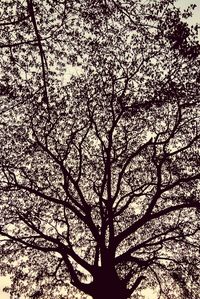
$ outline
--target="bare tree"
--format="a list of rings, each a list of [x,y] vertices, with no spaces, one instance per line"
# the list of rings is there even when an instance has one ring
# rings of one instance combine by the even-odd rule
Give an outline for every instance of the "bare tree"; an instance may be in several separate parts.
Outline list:
[[[11,296],[22,294],[31,298],[65,298],[75,298],[79,290],[83,299],[86,293],[94,298],[113,298],[120,299],[141,297],[141,290],[149,287],[158,292],[158,298],[197,298],[199,285],[199,217],[198,180],[200,176],[198,170],[198,118],[200,47],[195,38],[196,28],[190,28],[181,18],[191,15],[189,8],[183,15],[174,6],[172,1],[159,1],[144,3],[140,1],[113,1],[93,2],[87,1],[55,2],[47,1],[41,5],[38,1],[16,1],[17,16],[13,17],[5,0],[3,13],[7,15],[0,24],[3,28],[2,35],[3,73],[0,133],[1,150],[0,179],[1,201],[1,274],[9,273],[12,279]],[[63,72],[69,64],[82,68],[80,74],[71,78],[69,82],[62,81]]]

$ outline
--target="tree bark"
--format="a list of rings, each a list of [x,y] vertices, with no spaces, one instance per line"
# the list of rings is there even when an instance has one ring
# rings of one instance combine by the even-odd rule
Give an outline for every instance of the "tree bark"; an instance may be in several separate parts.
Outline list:
[[[108,271],[104,271],[102,272],[97,274],[93,282],[93,290],[91,296],[92,294],[93,299],[120,299],[128,299],[128,292],[125,284],[121,281],[116,273],[113,273]]]
[[[127,299],[129,298],[125,295],[127,294],[121,293],[117,293],[116,290],[109,290],[111,289],[107,290],[106,289],[101,291],[100,292],[93,295],[92,298],[95,299],[113,299],[111,298],[116,299]]]

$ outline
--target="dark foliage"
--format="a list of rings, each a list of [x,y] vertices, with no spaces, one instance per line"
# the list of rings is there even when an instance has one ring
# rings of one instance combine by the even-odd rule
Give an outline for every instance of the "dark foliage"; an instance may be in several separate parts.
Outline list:
[[[1,275],[10,274],[12,280],[11,295],[24,294],[26,298],[76,298],[80,293],[82,298],[89,295],[96,299],[114,299],[142,298],[141,291],[146,288],[154,289],[159,298],[168,299],[172,298],[197,299],[200,279],[199,240],[199,213],[200,207],[198,185],[199,174],[198,167],[199,156],[198,147],[199,136],[198,118],[200,47],[196,38],[197,28],[190,28],[184,19],[191,15],[190,8],[181,15],[172,0],[153,1],[131,0],[93,1],[85,0],[57,1],[19,0],[13,1],[3,0],[0,23],[1,74],[0,169],[0,192],[1,198],[0,211]],[[70,70],[73,74],[67,81],[65,76]]]

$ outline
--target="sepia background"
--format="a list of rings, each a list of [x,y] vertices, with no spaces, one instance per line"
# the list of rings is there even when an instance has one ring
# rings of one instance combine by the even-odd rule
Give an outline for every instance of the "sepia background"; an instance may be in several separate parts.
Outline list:
[[[194,13],[192,18],[188,19],[188,23],[191,25],[194,25],[199,24],[199,40],[200,38],[200,0],[177,0],[177,7],[180,7],[182,11],[184,9],[185,9],[191,4],[196,4],[197,7],[195,8]],[[9,278],[10,277],[0,277],[0,299],[10,299],[10,295],[2,291],[5,286],[9,286],[10,281]],[[143,290],[142,295],[145,296],[145,299],[156,299],[155,295],[151,292],[153,291],[146,289],[148,290]],[[65,74],[66,78],[66,80],[72,74]],[[24,298],[22,297],[20,297],[20,299]]]

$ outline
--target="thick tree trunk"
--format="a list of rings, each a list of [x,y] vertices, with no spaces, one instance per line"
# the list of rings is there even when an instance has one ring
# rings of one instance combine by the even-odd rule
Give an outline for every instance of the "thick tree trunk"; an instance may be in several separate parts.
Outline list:
[[[93,295],[93,299],[128,299],[127,295],[123,292],[120,293],[115,290],[116,287],[115,285],[115,289],[114,287],[111,291],[111,288],[107,289],[107,290],[105,289],[97,291],[96,294]],[[102,288],[104,288],[103,285]]]
[[[126,287],[119,278],[116,273],[112,273],[107,271],[105,271],[96,276],[93,283],[93,290],[92,295],[93,299],[127,299],[128,297],[128,293]]]

